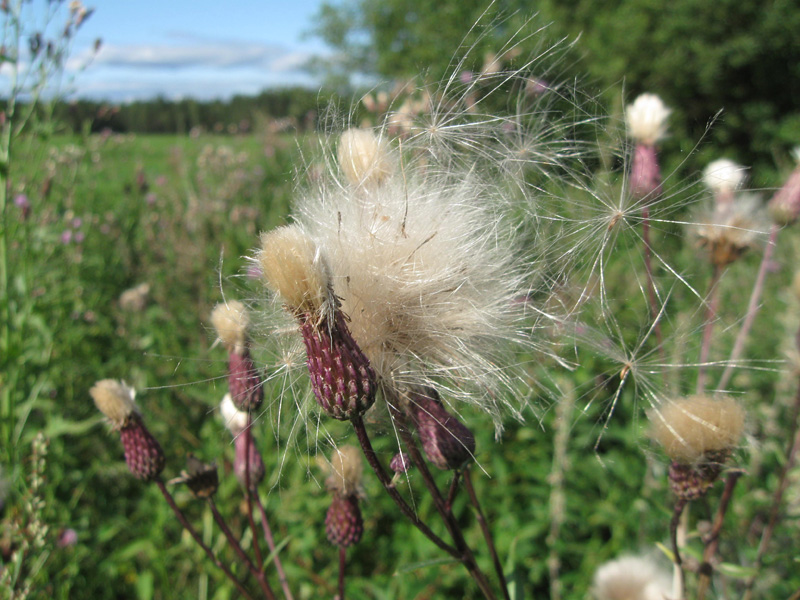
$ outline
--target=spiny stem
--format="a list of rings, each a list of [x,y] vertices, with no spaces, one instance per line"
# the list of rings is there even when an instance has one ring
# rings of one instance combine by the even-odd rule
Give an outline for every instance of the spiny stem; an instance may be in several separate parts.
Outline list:
[[[472,504],[476,512],[476,516],[491,556],[500,585],[505,600],[510,600],[510,596],[508,590],[503,568],[498,556],[491,532],[482,511],[479,500],[475,492],[471,479],[471,473],[467,467],[463,474],[465,485]]]
[[[704,600],[710,583],[713,568],[711,563],[717,550],[719,537],[723,524],[725,515],[732,497],[734,488],[738,480],[742,473],[738,471],[733,471],[727,477],[724,489],[711,531],[705,542],[703,561],[700,567],[700,573],[698,585],[697,600]]]
[[[368,463],[389,495],[395,502],[402,513],[425,535],[435,544],[454,558],[461,559],[459,552],[436,535],[414,512],[392,483],[390,478],[385,471],[373,449],[361,417],[355,417],[351,422]]]
[[[697,394],[704,394],[707,375],[707,363],[710,352],[714,326],[718,309],[719,297],[719,282],[722,272],[722,267],[718,265],[714,265],[711,279],[708,288],[708,299],[699,363],[696,391]]]
[[[769,237],[764,249],[763,256],[750,298],[745,318],[738,333],[728,362],[718,385],[718,389],[725,389],[731,379],[736,362],[742,354],[747,337],[760,307],[759,303],[763,292],[767,270],[775,248],[779,227],[776,223],[771,228]]]
[[[266,511],[259,494],[256,489],[255,495],[255,499],[260,512],[262,527],[265,539],[271,552],[274,557],[274,561],[284,596],[288,600],[294,600],[289,586],[287,577],[278,553],[277,553],[273,535],[268,521]]]
[[[236,577],[219,559],[209,547],[205,544],[200,536],[193,526],[188,521],[183,513],[177,505],[161,479],[156,479],[155,482],[171,509],[178,519],[181,524],[217,567],[221,569],[237,588],[242,597],[248,600],[254,600],[250,594],[240,581]]]

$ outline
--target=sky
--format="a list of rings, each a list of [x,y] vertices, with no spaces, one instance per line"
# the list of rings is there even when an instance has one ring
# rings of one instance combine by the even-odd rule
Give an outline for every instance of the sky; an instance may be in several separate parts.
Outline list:
[[[74,39],[67,68],[66,87],[74,90],[70,96],[119,102],[162,96],[169,99],[192,97],[199,99],[228,98],[235,94],[255,94],[268,87],[291,85],[314,85],[314,78],[301,68],[312,55],[329,53],[321,40],[305,35],[312,27],[314,15],[319,11],[320,0],[83,0],[86,7],[95,9]],[[99,52],[93,56],[92,48],[97,37],[102,40]],[[59,22],[64,22],[69,2],[65,2]],[[45,0],[34,0],[34,4],[46,5]],[[0,89],[9,87],[7,83],[0,81]]]

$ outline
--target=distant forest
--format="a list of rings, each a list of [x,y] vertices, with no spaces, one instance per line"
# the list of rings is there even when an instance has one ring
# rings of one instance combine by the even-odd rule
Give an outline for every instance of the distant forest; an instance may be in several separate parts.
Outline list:
[[[86,100],[59,101],[53,108],[56,122],[68,131],[75,133],[97,133],[101,132],[187,134],[193,131],[204,131],[220,133],[246,133],[259,125],[281,128],[306,129],[315,127],[318,113],[330,104],[333,96],[329,93],[298,87],[266,90],[255,96],[235,96],[228,100],[199,101],[194,99],[170,100],[163,98],[119,104]]]

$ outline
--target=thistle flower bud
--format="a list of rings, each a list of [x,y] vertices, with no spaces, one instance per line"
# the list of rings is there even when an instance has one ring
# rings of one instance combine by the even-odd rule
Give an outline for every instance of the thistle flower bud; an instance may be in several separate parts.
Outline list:
[[[229,301],[215,305],[210,318],[219,339],[229,353],[243,354],[246,350],[248,345],[247,331],[249,326],[249,316],[243,303],[236,301]]]
[[[249,467],[249,474],[250,488],[253,489],[259,485],[265,476],[265,469],[263,461],[254,439],[248,430],[236,437],[234,442],[235,446],[234,473],[241,485],[246,486],[248,473],[247,472]],[[251,440],[248,446],[248,438]]]
[[[218,304],[211,313],[211,321],[220,340],[226,348],[229,354],[229,389],[232,400],[236,408],[245,411],[251,411],[257,409],[263,401],[263,392],[260,375],[250,354],[248,337],[249,319],[245,306],[240,302],[234,300],[223,304]]]
[[[769,213],[775,222],[780,225],[790,225],[796,222],[800,213],[800,165],[798,165],[789,176],[787,180],[784,184],[774,195],[771,199],[768,204]]]
[[[744,426],[745,412],[735,401],[728,397],[712,398],[705,396],[691,396],[673,401],[656,413],[650,415],[653,428],[652,435],[672,460],[669,476],[673,491],[681,498],[692,500],[702,496],[716,479],[741,436]]]
[[[233,436],[237,436],[243,432],[247,426],[248,422],[248,417],[247,413],[236,408],[229,392],[224,396],[220,406],[220,412],[226,428],[230,431]]]
[[[359,542],[363,534],[363,520],[359,505],[359,498],[355,495],[343,496],[335,493],[325,519],[327,539],[333,544],[342,547],[347,547]]]
[[[379,185],[392,173],[393,169],[389,146],[385,138],[380,138],[370,131],[365,129],[349,129],[340,136],[338,148],[338,157],[340,168],[349,182],[355,186],[373,187]]]
[[[335,449],[332,454],[329,465],[325,465],[325,469],[329,474],[325,482],[328,490],[340,495],[360,494],[363,471],[363,464],[361,450],[353,445],[344,445]]]
[[[661,177],[656,150],[653,145],[643,144],[637,144],[636,147],[630,174],[630,191],[634,198],[639,199],[649,198],[654,199],[661,194]]]
[[[450,469],[454,470],[462,467],[473,458],[475,450],[475,440],[471,431],[455,417],[447,412],[442,404],[438,394],[434,389],[430,388],[421,393],[414,393],[410,394],[408,409],[415,424],[424,451],[428,460],[437,467],[444,470]]]
[[[185,483],[196,498],[204,499],[213,497],[217,491],[219,483],[217,468],[214,463],[204,463],[191,454],[187,458],[187,468],[182,471],[180,477],[173,479],[168,483]]]
[[[153,480],[160,474],[165,465],[165,458],[162,448],[146,427],[140,415],[135,411],[128,418],[125,424],[119,429],[120,439],[124,449],[126,462],[131,473],[136,477],[145,481]]]
[[[630,137],[640,144],[654,145],[666,135],[666,120],[671,112],[657,95],[645,93],[638,96],[632,104],[628,105],[625,115]]]

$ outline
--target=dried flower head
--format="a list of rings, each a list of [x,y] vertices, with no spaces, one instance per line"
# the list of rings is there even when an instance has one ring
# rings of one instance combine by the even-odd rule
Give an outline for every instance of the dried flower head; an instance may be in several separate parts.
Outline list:
[[[363,464],[361,452],[356,446],[344,445],[334,450],[331,456],[330,465],[330,473],[326,480],[326,485],[329,490],[337,494],[346,496],[360,493],[363,470]]]
[[[710,190],[716,194],[730,194],[739,189],[744,182],[747,171],[746,167],[738,164],[731,160],[722,158],[714,161],[707,165],[703,172],[703,180],[705,184]]]
[[[168,482],[172,484],[181,483],[185,483],[196,498],[204,499],[213,497],[218,489],[219,482],[216,464],[212,463],[204,463],[190,453],[187,458],[187,465],[186,469],[182,471],[180,477],[174,479]]]
[[[656,94],[645,93],[637,97],[634,102],[627,107],[625,116],[630,137],[641,144],[654,145],[665,136],[667,128],[666,122],[671,111]]]
[[[671,582],[669,574],[663,570],[652,559],[638,556],[628,556],[604,563],[597,570],[594,577],[592,589],[593,596],[598,600],[663,600],[670,597],[671,589]]]
[[[660,444],[671,459],[684,463],[694,463],[703,459],[708,453],[729,452],[739,443],[744,428],[745,412],[737,402],[728,396],[712,397],[699,395],[686,397],[671,401],[650,416],[652,424],[652,436]]]
[[[725,267],[738,259],[749,249],[756,245],[759,234],[766,229],[758,196],[740,195],[731,203],[717,204],[712,212],[701,218],[695,229],[699,245],[708,251],[711,263],[720,267]]]
[[[90,390],[90,394],[96,406],[111,422],[115,429],[119,429],[125,425],[132,414],[138,412],[138,408],[135,402],[135,390],[127,385],[124,381],[105,379],[97,382]]]
[[[444,470],[461,468],[474,457],[475,447],[475,439],[471,431],[454,416],[447,412],[435,390],[429,388],[423,392],[411,393],[408,404],[408,409],[414,422],[425,455],[436,467]]]
[[[120,437],[124,450],[126,462],[132,474],[138,478],[147,481],[152,480],[160,474],[165,465],[165,457],[160,445],[146,427],[134,401],[135,391],[123,382],[107,379],[99,381],[89,390],[97,408],[111,421],[114,428],[119,431]]]
[[[389,176],[394,169],[394,166],[389,146],[386,139],[376,136],[372,131],[364,129],[349,129],[341,135],[338,146],[338,159],[340,167],[347,180],[354,186],[372,187],[378,185]]]
[[[211,314],[211,320],[218,337],[229,353],[244,354],[248,342],[247,333],[249,326],[249,316],[243,303],[236,301],[228,301],[216,305]]]

